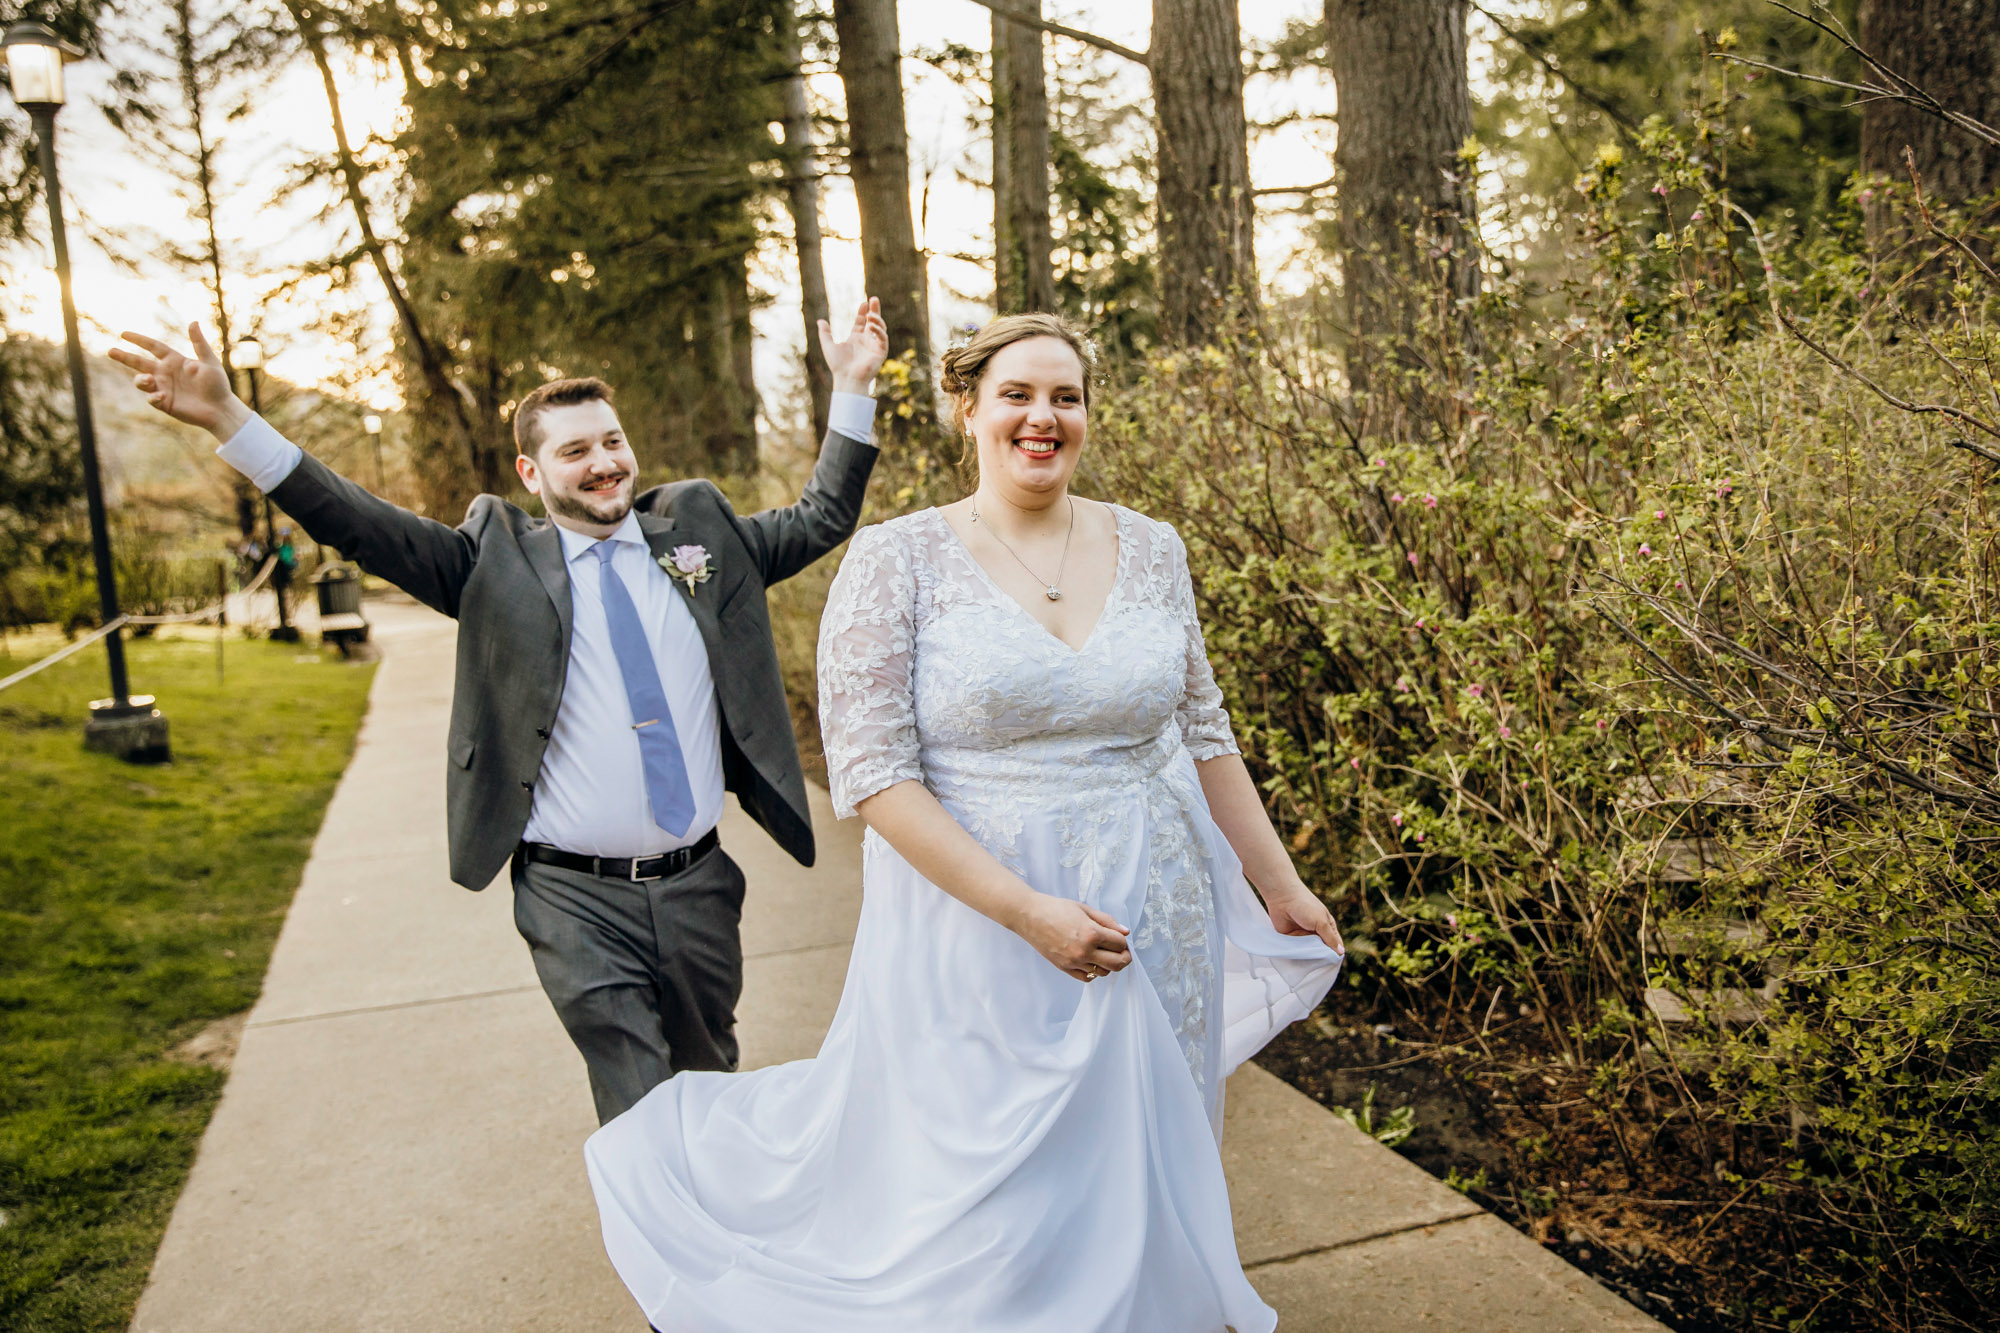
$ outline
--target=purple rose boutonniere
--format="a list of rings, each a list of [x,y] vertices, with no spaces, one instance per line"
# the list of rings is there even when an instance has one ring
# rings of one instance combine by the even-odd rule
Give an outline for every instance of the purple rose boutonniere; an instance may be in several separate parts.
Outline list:
[[[707,581],[713,573],[713,561],[706,549],[700,545],[684,545],[674,548],[672,553],[658,557],[658,563],[673,579],[685,583],[691,593],[697,584]]]

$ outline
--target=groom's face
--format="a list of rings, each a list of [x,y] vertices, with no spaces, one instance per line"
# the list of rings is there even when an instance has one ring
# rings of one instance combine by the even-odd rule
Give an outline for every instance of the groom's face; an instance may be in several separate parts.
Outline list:
[[[549,515],[596,527],[612,527],[622,522],[634,503],[637,463],[615,412],[607,401],[586,402],[543,408],[534,423],[538,440],[534,458],[520,457],[517,466],[528,492],[540,497]]]

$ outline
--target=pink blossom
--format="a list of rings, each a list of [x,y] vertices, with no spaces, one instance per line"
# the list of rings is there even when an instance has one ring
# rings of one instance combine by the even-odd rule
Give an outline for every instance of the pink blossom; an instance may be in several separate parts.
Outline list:
[[[1699,223],[1705,219],[1705,211],[1697,208],[1690,216],[1690,222]]]
[[[1639,555],[1651,557],[1652,553],[1652,549],[1649,544],[1642,543],[1638,549]]]
[[[1668,194],[1668,187],[1663,183],[1656,183],[1652,188],[1655,194],[1663,197]]]
[[[1392,503],[1400,505],[1405,502],[1405,497],[1400,493],[1394,493],[1390,498]]]
[[[1418,831],[1413,834],[1415,841],[1420,843],[1424,841],[1425,836],[1423,832]]]
[[[1427,508],[1436,509],[1438,501],[1434,495],[1427,493],[1424,497],[1424,503]]]
[[[1406,679],[1399,678],[1395,685],[1397,692],[1409,693],[1410,686]]]
[[[1606,729],[1608,725],[1607,721],[1603,719],[1598,719],[1595,724],[1596,728],[1600,730]]]
[[[1685,581],[1677,579],[1675,583],[1676,588],[1684,589],[1686,586]]]
[[[1394,812],[1390,817],[1392,825],[1397,827],[1401,827],[1404,821],[1402,814],[1399,812]]]
[[[1378,457],[1372,460],[1372,466],[1379,468],[1386,467],[1387,463],[1386,458]]]
[[[1452,929],[1456,929],[1459,924],[1455,912],[1448,912],[1444,918],[1445,924]]]
[[[1479,683],[1473,683],[1468,687],[1471,695],[1476,698],[1483,695],[1483,685]]]
[[[1667,512],[1663,509],[1654,511],[1654,518],[1657,520],[1665,520],[1667,517]]]
[[[673,549],[671,556],[675,569],[683,575],[695,574],[701,572],[708,561],[708,553],[702,545],[683,545]]]
[[[1871,187],[1861,191],[1858,197],[1860,201],[1865,204],[1871,202],[1874,196],[1874,192]]]
[[[1423,618],[1418,618],[1415,622],[1415,627],[1421,629],[1426,627],[1426,620]]]
[[[1407,554],[1407,562],[1413,566],[1417,565],[1419,559],[1417,553],[1411,552]]]
[[[1499,729],[1499,735],[1503,738],[1510,738],[1512,734],[1511,728],[1503,724]]]
[[[1358,772],[1362,766],[1359,757],[1354,757],[1350,759],[1350,767]]]

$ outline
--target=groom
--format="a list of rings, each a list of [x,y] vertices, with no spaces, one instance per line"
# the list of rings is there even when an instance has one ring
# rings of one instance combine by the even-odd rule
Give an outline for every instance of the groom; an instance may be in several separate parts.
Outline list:
[[[529,393],[513,415],[519,478],[549,513],[546,523],[491,495],[478,496],[457,528],[407,512],[345,480],[286,440],[235,398],[220,360],[197,326],[189,327],[195,357],[133,332],[113,354],[156,410],[216,435],[221,457],[259,486],[312,536],[460,623],[446,785],[452,879],[478,891],[511,861],[516,917],[544,988],[586,1063],[600,1122],[618,1115],[678,1069],[734,1069],[739,1052],[732,1025],[743,971],[738,927],[745,880],[716,838],[725,790],[796,860],[810,866],[815,852],[807,798],[767,615],[765,589],[827,554],[854,531],[873,464],[871,380],[887,353],[887,328],[871,298],[842,342],[820,321],[821,344],[834,375],[830,430],[811,480],[797,504],[740,517],[711,482],[686,479],[635,495],[636,460],[601,380],[556,380]]]

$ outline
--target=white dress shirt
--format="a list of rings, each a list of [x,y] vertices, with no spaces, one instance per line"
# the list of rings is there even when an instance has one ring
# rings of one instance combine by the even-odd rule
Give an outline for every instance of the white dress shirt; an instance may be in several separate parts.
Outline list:
[[[627,692],[611,644],[600,592],[601,565],[589,552],[597,540],[558,526],[569,578],[573,616],[570,658],[561,701],[534,791],[524,839],[588,855],[615,857],[650,856],[695,843],[717,824],[724,802],[719,708],[704,642],[683,594],[653,558],[633,513],[609,539],[619,544],[611,560],[634,602],[650,643],[684,757],[696,814],[686,833],[676,838],[653,823]],[[297,466],[303,452],[262,419],[255,417],[216,452],[222,459],[268,493]],[[829,408],[830,429],[866,442],[871,438],[875,400],[862,395],[834,393]]]
[[[724,796],[719,710],[706,649],[683,592],[654,561],[635,516],[630,514],[609,540],[618,545],[610,561],[635,603],[657,666],[684,759],[696,812],[683,837],[672,836],[654,824],[628,697],[601,600],[601,565],[592,552],[596,540],[565,528],[558,529],[569,575],[574,622],[563,694],[535,790],[524,839],[580,853],[612,857],[648,856],[694,843],[715,826],[722,813]]]

